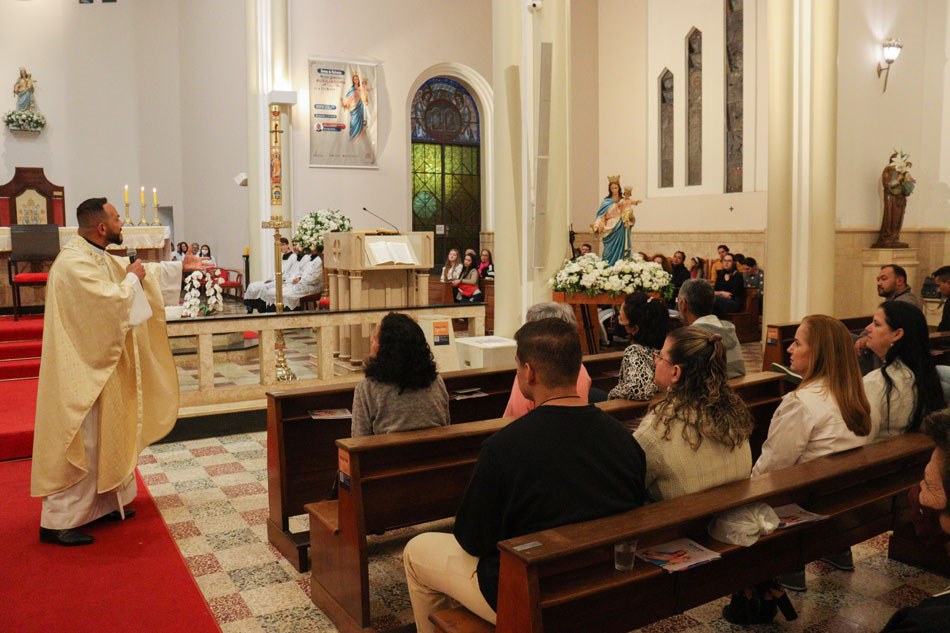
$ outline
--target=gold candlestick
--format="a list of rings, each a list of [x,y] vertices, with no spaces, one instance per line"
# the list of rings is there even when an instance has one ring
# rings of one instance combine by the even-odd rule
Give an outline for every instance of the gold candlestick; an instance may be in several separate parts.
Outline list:
[[[157,203],[154,207],[154,218],[151,224],[153,226],[161,226],[161,224],[159,220],[159,215]]]
[[[138,223],[139,226],[147,226],[148,222],[146,218],[146,206],[144,202],[141,205],[141,213],[140,220]]]
[[[126,198],[125,205],[125,215],[124,224],[128,225],[132,225],[132,221],[130,215],[130,205],[128,200]]]

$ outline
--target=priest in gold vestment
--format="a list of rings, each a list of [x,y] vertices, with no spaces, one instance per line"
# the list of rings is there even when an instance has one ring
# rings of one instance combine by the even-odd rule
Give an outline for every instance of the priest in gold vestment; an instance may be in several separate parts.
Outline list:
[[[141,449],[169,434],[178,416],[178,380],[166,331],[164,305],[178,303],[183,272],[208,269],[211,265],[190,254],[182,261],[145,264],[107,253],[105,246],[122,243],[122,222],[115,208],[103,198],[91,198],[78,207],[79,234],[64,246],[51,268],[47,288],[42,351],[37,400],[31,486],[31,495],[43,498],[40,534],[41,541],[67,545],[92,544],[93,537],[74,529],[103,517],[114,520],[129,518],[135,511],[123,508],[136,496],[135,466]]]

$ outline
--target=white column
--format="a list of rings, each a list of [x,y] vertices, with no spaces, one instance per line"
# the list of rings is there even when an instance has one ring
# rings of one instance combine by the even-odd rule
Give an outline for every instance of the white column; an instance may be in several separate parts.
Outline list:
[[[766,269],[769,275],[769,292],[765,294],[764,324],[795,321],[811,313],[832,313],[834,286],[835,187],[837,99],[837,28],[838,0],[794,0],[771,4],[768,11],[769,61],[769,168],[768,215],[766,234]]]
[[[522,286],[524,278],[522,250],[523,172],[524,141],[522,132],[521,75],[523,3],[510,0],[492,0],[492,37],[493,61],[492,76],[495,123],[492,130],[495,156],[493,167],[495,220],[494,227],[496,273],[495,286],[495,334],[510,338],[520,325],[523,314]]]
[[[549,0],[536,12],[529,12],[522,1],[493,0],[493,100],[495,120],[493,132],[494,152],[494,248],[497,273],[495,283],[495,333],[510,337],[521,325],[525,311],[533,302],[550,300],[551,294],[547,282],[568,254],[567,234],[569,225],[568,161],[570,136],[568,110],[569,76],[570,9],[568,0]],[[539,267],[535,268],[534,187],[539,87],[538,55],[542,41],[553,43],[553,54],[547,220]]]
[[[289,76],[289,28],[287,16],[288,8],[287,0],[245,0],[246,19],[247,125],[248,150],[247,162],[248,184],[248,226],[251,279],[265,279],[274,274],[272,230],[261,229],[261,223],[270,219],[269,162],[268,120],[270,115],[267,100],[268,93],[272,90],[290,89]],[[284,218],[292,219],[290,203],[292,187],[291,174],[291,125],[289,108],[282,107],[282,179]]]

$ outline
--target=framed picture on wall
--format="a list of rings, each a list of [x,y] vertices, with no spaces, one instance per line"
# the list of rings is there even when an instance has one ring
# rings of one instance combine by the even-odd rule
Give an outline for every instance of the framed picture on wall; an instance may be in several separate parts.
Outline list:
[[[310,133],[310,167],[377,168],[378,111],[377,102],[377,63],[373,62],[324,57],[310,57],[308,65],[310,104],[308,122]]]

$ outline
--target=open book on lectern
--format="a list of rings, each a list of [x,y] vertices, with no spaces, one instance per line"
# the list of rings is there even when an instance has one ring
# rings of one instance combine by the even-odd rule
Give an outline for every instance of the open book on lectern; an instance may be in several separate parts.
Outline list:
[[[419,266],[420,263],[406,237],[402,236],[395,236],[388,240],[365,240],[365,252],[371,265],[375,266],[384,265],[412,265]]]

